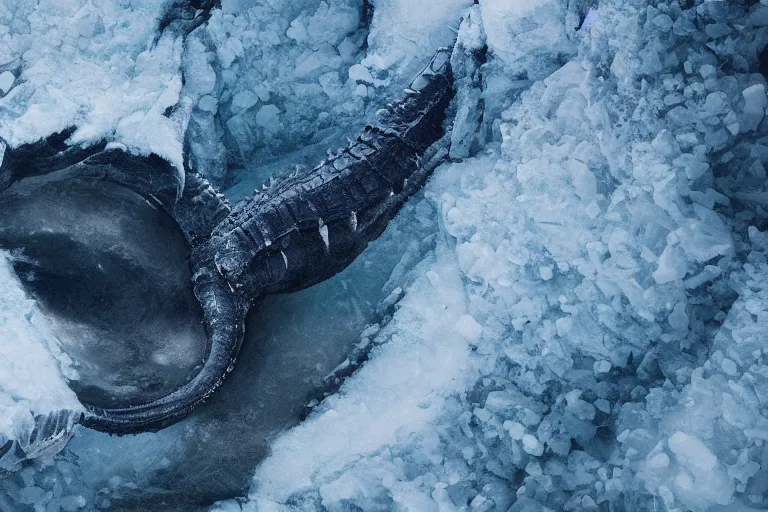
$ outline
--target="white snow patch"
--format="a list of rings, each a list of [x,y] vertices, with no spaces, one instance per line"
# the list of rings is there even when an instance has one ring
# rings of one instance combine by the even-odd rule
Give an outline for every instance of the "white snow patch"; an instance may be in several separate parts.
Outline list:
[[[418,439],[431,434],[451,394],[462,390],[473,373],[467,359],[468,346],[465,340],[451,329],[451,319],[461,315],[466,306],[461,298],[461,285],[455,266],[443,256],[438,263],[423,264],[423,269],[440,275],[440,285],[436,287],[423,276],[410,287],[391,323],[376,336],[386,343],[374,351],[374,357],[333,396],[328,398],[308,420],[276,440],[272,446],[272,455],[258,467],[251,497],[261,505],[270,501],[275,510],[290,510],[281,504],[292,494],[318,487],[330,504],[349,492],[356,493],[356,480],[364,477],[365,465],[405,439]]]
[[[31,421],[35,415],[51,413],[64,409],[79,411],[82,407],[67,384],[67,379],[77,379],[77,374],[68,356],[62,351],[58,340],[53,334],[44,314],[33,300],[27,297],[11,266],[10,255],[0,251],[0,435],[14,440],[19,426]]]
[[[17,85],[0,100],[0,136],[14,146],[39,139],[72,126],[78,127],[70,143],[78,144],[95,142],[102,139],[119,140],[142,153],[157,152],[179,166],[183,129],[170,130],[162,114],[163,110],[178,101],[182,44],[167,32],[155,47],[150,46],[166,3],[149,0],[141,0],[128,5],[121,1],[34,3],[13,0],[0,7],[0,26],[9,28],[0,32],[0,44],[6,52],[0,61],[23,63]],[[131,129],[119,130],[121,121],[129,117]],[[142,126],[145,136],[134,134],[132,130],[135,125]],[[7,83],[8,75],[3,73],[3,84]]]

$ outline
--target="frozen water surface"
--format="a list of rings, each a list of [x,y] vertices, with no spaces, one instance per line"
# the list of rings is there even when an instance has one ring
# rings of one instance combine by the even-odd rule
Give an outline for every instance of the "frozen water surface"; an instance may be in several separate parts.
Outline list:
[[[161,139],[172,160],[186,143],[197,167],[240,197],[291,161],[313,163],[336,136],[359,124],[397,91],[411,67],[459,34],[455,60],[457,87],[451,154],[457,160],[438,168],[422,199],[411,202],[387,233],[353,267],[323,285],[292,296],[268,298],[248,319],[247,342],[239,365],[217,394],[191,418],[160,433],[118,438],[81,430],[59,456],[39,460],[0,482],[0,508],[194,509],[213,505],[213,510],[614,511],[748,511],[768,508],[768,367],[766,363],[767,196],[768,130],[764,48],[768,39],[768,3],[760,2],[565,0],[400,3],[396,1],[225,2],[206,27],[190,35],[185,48],[169,33],[156,48],[147,47],[160,8],[111,2],[65,3],[50,11],[6,0],[0,10],[9,30],[0,32],[12,55],[0,59],[6,92],[0,99],[3,137],[20,143],[73,123],[81,126],[80,139],[128,140],[136,152]],[[328,398],[315,393],[325,376],[349,356],[362,353],[369,359]],[[115,78],[99,92],[70,73],[66,58],[48,62],[53,49],[88,62],[94,76]],[[32,308],[12,276],[4,274],[1,283],[19,299],[1,304],[3,317],[16,321]],[[68,366],[51,359],[44,382],[65,395]],[[41,348],[48,331],[21,323],[8,330]],[[147,88],[112,110],[123,84]],[[394,307],[375,310],[398,286],[403,295]],[[143,122],[163,137],[131,136]],[[21,407],[15,393],[7,402],[29,414],[33,398]],[[314,409],[300,424],[307,403]]]

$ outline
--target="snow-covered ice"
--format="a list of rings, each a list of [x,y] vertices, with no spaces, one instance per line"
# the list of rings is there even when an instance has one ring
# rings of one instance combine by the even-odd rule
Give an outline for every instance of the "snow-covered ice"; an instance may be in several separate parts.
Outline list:
[[[150,46],[160,9],[154,4],[128,8],[109,0],[48,10],[6,0],[0,6],[10,31],[0,31],[12,54],[0,60],[0,135],[17,144],[77,123],[76,142],[105,136],[146,152],[156,140],[179,154],[186,142],[196,166],[239,198],[288,162],[316,159],[334,138],[366,120],[440,44],[449,44],[458,32],[452,161],[437,169],[424,194],[431,207],[411,209],[397,222],[431,223],[412,212],[434,212],[439,228],[427,251],[408,251],[384,287],[405,292],[387,323],[366,329],[360,341],[370,358],[331,395],[320,401],[306,420],[273,440],[269,455],[255,468],[249,495],[218,502],[212,510],[384,510],[445,511],[638,510],[699,511],[760,510],[768,507],[768,371],[765,326],[768,321],[768,192],[765,181],[768,158],[767,86],[759,58],[768,41],[768,4],[761,2],[582,0],[403,2],[398,0],[270,2],[225,1],[206,27],[190,35],[185,51],[171,35]],[[105,493],[128,485],[101,481],[127,471],[94,455],[113,441],[83,432],[55,466],[0,484],[0,490],[42,489],[44,475],[67,475],[66,499],[106,506]],[[181,452],[203,430],[183,425],[141,440],[125,465],[136,469],[166,444]],[[51,362],[48,382],[66,395],[61,367]],[[70,63],[82,61],[94,80],[75,78]],[[104,466],[78,467],[70,457],[78,454]],[[8,319],[30,310],[11,301]],[[237,457],[237,441],[216,445]],[[52,47],[74,59],[52,61]],[[157,468],[172,463],[158,456]]]
[[[62,352],[58,342],[52,334],[44,316],[35,302],[27,296],[12,269],[9,254],[0,251],[0,266],[2,289],[0,296],[0,319],[3,323],[3,335],[0,346],[0,377],[2,381],[3,403],[10,406],[9,400],[22,400],[30,410],[38,414],[45,414],[63,408],[81,409],[72,391],[67,388],[65,379],[77,379],[77,373],[67,355]],[[5,416],[0,419],[0,435],[8,435],[12,430],[12,422]]]
[[[77,373],[70,358],[63,352],[44,315],[34,300],[28,297],[11,267],[11,255],[0,250],[0,446],[10,442],[20,443],[25,450],[20,454],[4,449],[0,458],[0,475],[19,469],[21,463],[30,458],[56,455],[71,434],[71,430],[60,433],[63,438],[47,441],[41,439],[36,443],[29,435],[36,427],[36,419],[64,411],[79,412],[82,408],[74,393],[67,385],[68,380],[78,379]]]
[[[164,3],[150,0],[127,3],[115,0],[102,2],[58,1],[28,2],[24,0],[3,0],[0,4],[0,68],[4,75],[0,80],[0,85],[8,85],[13,74],[17,76],[0,98],[0,136],[13,146],[38,139],[73,126],[78,127],[72,138],[73,143],[93,143],[104,138],[123,143],[139,153],[157,152],[180,166],[184,121],[163,117],[163,111],[178,102],[181,83],[182,46],[180,38],[164,37],[152,46],[159,20],[164,11]],[[129,127],[141,125],[143,137]]]

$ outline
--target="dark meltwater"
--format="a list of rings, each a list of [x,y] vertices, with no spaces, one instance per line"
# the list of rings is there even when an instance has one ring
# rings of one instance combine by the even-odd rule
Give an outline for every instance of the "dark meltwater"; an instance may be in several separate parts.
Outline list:
[[[82,402],[103,407],[119,407],[143,403],[174,391],[197,372],[207,352],[207,340],[202,323],[202,312],[192,290],[186,243],[178,226],[170,216],[135,193],[118,185],[88,181],[59,181],[53,182],[20,183],[0,195],[0,248],[10,250],[14,257],[14,267],[29,294],[36,299],[49,317],[63,348],[75,362],[80,379],[69,383]]]

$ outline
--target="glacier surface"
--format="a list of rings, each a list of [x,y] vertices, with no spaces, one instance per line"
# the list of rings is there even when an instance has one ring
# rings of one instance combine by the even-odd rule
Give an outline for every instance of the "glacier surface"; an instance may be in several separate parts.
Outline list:
[[[50,5],[0,1],[0,36],[11,52],[0,59],[0,135],[14,145],[77,123],[74,144],[106,137],[140,152],[159,151],[177,163],[186,144],[196,166],[239,198],[289,163],[309,163],[390,98],[436,47],[458,38],[454,59],[458,81],[450,162],[440,167],[425,189],[353,268],[314,291],[278,300],[250,319],[256,347],[246,348],[244,366],[199,415],[162,432],[118,439],[82,430],[59,456],[42,458],[0,482],[0,506],[13,510],[126,509],[162,503],[163,509],[203,507],[206,492],[216,511],[348,510],[485,511],[595,510],[742,511],[768,509],[768,347],[764,326],[768,316],[767,83],[759,61],[768,41],[768,2],[600,0],[469,1],[228,1],[184,45],[170,33],[153,45],[159,4],[107,0]],[[69,366],[56,363],[44,325],[25,324],[33,307],[7,271],[0,275],[2,326],[38,353],[56,404],[78,407],[64,385]],[[302,402],[338,363],[350,365],[356,357],[364,363],[331,394],[312,401],[309,416],[296,426]],[[29,415],[35,396],[17,399],[0,361],[0,399]],[[0,417],[0,434],[17,427]],[[230,483],[243,474],[250,491]],[[89,66],[90,80],[76,72],[77,65]],[[139,138],[134,126],[152,127]]]

